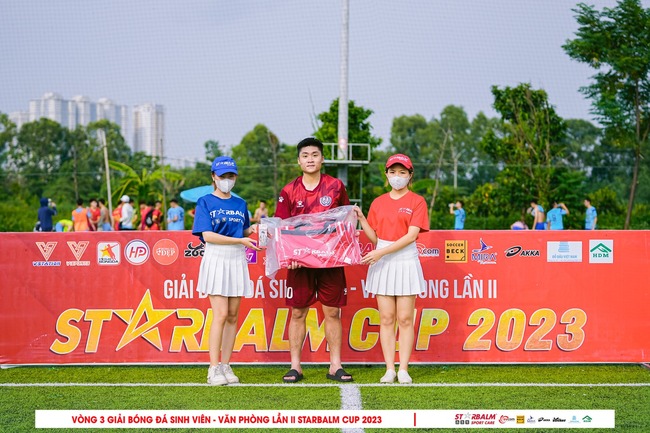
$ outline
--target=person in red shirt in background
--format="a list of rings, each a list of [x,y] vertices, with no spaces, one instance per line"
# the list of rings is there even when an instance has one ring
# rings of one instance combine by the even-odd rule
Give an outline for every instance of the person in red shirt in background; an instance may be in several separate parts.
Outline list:
[[[149,212],[153,210],[153,203],[151,202],[147,203],[143,202],[140,202],[139,207],[139,211],[140,211],[139,215],[140,219],[138,226],[139,230],[149,230],[149,228],[146,223],[146,218],[149,213]]]
[[[303,268],[294,262],[288,267],[287,286],[292,288],[292,293],[286,297],[286,305],[292,308],[289,329],[289,335],[291,359],[291,369],[282,377],[285,383],[294,383],[304,379],[300,363],[302,349],[306,333],[306,317],[310,306],[320,300],[324,316],[325,332],[330,352],[330,366],[326,378],[341,382],[349,382],[354,379],[342,368],[341,355],[342,328],[339,308],[346,305],[347,299],[346,282],[343,268]],[[299,215],[320,212],[350,203],[344,184],[340,180],[320,172],[324,160],[322,142],[312,137],[303,139],[297,146],[298,162],[304,174],[282,188],[276,208],[275,216],[283,219]]]
[[[380,379],[380,383],[393,383],[397,377],[399,383],[413,383],[408,371],[408,366],[414,342],[413,314],[416,296],[427,289],[415,242],[420,232],[429,230],[429,219],[425,200],[420,196],[410,191],[408,187],[412,183],[413,167],[410,158],[401,154],[395,154],[387,160],[385,173],[392,190],[380,196],[371,203],[367,220],[359,208],[355,208],[363,231],[376,248],[363,257],[361,263],[370,265],[366,281],[366,291],[375,294],[380,316],[380,341],[387,369],[385,375]],[[399,326],[399,372],[395,373],[395,345],[396,341],[395,326],[396,319]]]
[[[152,221],[153,223],[149,229],[150,230],[162,230],[162,226],[161,228],[163,214],[161,208],[162,210],[162,205],[161,201],[156,201],[152,213]]]
[[[116,232],[117,231],[121,228],[119,227],[121,218],[123,202],[121,201],[120,201],[117,207],[113,209],[112,216],[113,224],[113,228]]]
[[[99,220],[101,215],[101,210],[98,206],[98,203],[96,199],[90,199],[90,206],[88,210],[89,218],[88,216],[89,221],[89,225],[90,231],[97,231],[98,227]]]

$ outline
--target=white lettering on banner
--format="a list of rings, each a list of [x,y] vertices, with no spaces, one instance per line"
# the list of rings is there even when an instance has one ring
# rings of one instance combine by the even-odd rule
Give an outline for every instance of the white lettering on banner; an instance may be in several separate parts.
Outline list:
[[[472,299],[497,298],[497,279],[475,279],[471,273],[464,277],[463,281],[455,279],[450,281],[446,279],[436,280],[427,280],[427,291],[419,294],[420,299],[432,298],[437,299],[447,299],[450,294],[450,289],[453,289],[453,298],[458,299]]]
[[[194,299],[195,283],[193,279],[187,280],[186,278],[186,274],[181,274],[181,279],[171,280],[165,280],[163,284],[163,294],[166,299]],[[200,293],[200,292],[196,294],[198,298],[206,298],[207,296]]]

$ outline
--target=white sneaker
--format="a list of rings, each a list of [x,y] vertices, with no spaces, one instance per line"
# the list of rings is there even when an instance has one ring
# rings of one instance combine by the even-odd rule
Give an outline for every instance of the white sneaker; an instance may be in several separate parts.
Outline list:
[[[232,369],[229,364],[225,364],[221,365],[221,371],[223,375],[226,379],[229,384],[238,383],[239,383],[239,379],[234,373]]]
[[[209,367],[207,379],[207,383],[213,385],[227,385],[228,381],[222,372],[221,364]]]
[[[387,370],[383,377],[380,379],[380,383],[392,383],[394,382],[397,375],[395,371],[396,370]]]
[[[400,369],[397,375],[399,383],[404,384],[408,384],[412,383],[412,379],[406,370],[404,370]]]

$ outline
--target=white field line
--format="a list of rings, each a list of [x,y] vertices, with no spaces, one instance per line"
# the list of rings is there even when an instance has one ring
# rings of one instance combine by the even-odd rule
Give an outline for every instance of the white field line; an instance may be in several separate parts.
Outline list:
[[[355,384],[348,384],[350,383],[340,385],[341,404],[341,410],[359,410],[363,409],[360,388]],[[365,433],[365,429],[361,428],[343,428],[341,433]]]
[[[602,387],[650,387],[650,382],[646,383],[417,383],[405,385],[399,384],[382,384],[378,383],[360,384],[352,385],[357,388],[374,387],[447,387],[452,388],[489,387]],[[3,387],[210,387],[214,386],[206,383],[72,383],[0,383],[0,388]],[[344,387],[349,385],[330,384],[326,383],[320,384],[297,383],[295,384],[273,383],[260,383],[246,384],[241,383],[228,385],[230,387],[268,387],[303,388]]]

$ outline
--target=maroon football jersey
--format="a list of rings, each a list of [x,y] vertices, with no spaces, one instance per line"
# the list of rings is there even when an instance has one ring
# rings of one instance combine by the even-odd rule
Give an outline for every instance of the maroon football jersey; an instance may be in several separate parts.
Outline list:
[[[320,182],[314,190],[308,191],[303,184],[301,176],[285,186],[282,190],[276,206],[275,216],[283,219],[299,215],[320,212],[336,207],[350,204],[348,196],[344,185],[340,180],[326,174],[321,174]]]

